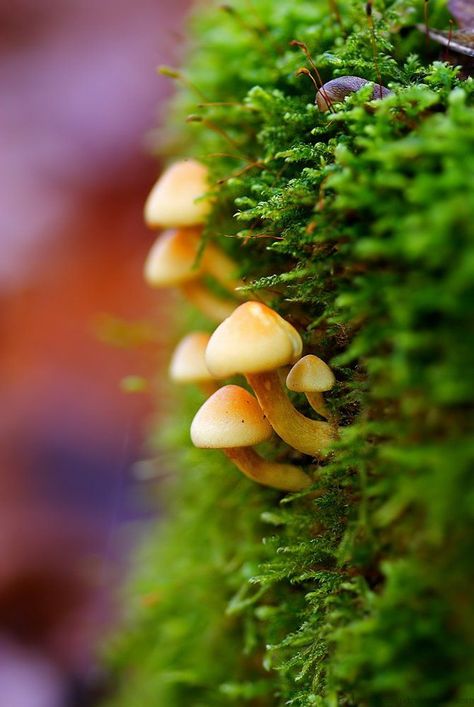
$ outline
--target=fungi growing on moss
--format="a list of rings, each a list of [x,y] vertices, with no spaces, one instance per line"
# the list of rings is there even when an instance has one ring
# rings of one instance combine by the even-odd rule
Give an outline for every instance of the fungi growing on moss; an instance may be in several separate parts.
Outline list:
[[[334,374],[327,364],[321,359],[314,355],[310,354],[303,357],[298,361],[294,365],[288,374],[286,380],[286,384],[289,390],[305,393],[308,401],[311,406],[317,413],[326,418],[330,417],[322,393],[329,390],[334,386],[335,380]]]
[[[270,438],[273,431],[257,401],[249,392],[239,386],[227,385],[215,392],[201,407],[194,417],[191,427],[191,438],[194,445],[203,448],[220,448],[246,476],[260,484],[285,491],[297,491],[311,486],[311,480],[302,470],[293,465],[265,460],[251,447]]]
[[[293,363],[300,357],[302,349],[301,338],[295,328],[273,310],[262,303],[251,301],[241,305],[225,320],[219,325],[212,335],[206,350],[206,363],[211,373],[217,378],[224,378],[238,373],[245,374],[256,395],[261,406],[270,423],[279,436],[292,447],[306,454],[317,457],[321,456],[334,438],[335,434],[333,427],[326,422],[315,421],[306,417],[296,410],[286,395],[278,374],[278,368]]]
[[[147,257],[144,268],[144,276],[147,283],[154,288],[179,286],[187,298],[209,317],[216,321],[221,321],[232,312],[235,306],[232,302],[221,298],[211,293],[201,280],[204,275],[210,275],[232,294],[241,283],[234,275],[236,268],[235,263],[212,244],[207,244],[200,260],[199,253],[201,242],[201,232],[199,228],[181,228],[167,230],[157,238]]]
[[[202,275],[202,263],[195,265],[200,241],[200,230],[192,228],[169,229],[159,236],[148,253],[144,268],[144,276],[147,283],[153,287],[166,287],[179,286],[185,281],[193,279]]]
[[[166,169],[154,185],[146,201],[144,209],[144,216],[146,224],[151,228],[164,228],[190,226],[198,225],[203,223],[209,211],[210,203],[208,199],[202,198],[208,190],[208,171],[206,167],[197,161],[190,159],[176,162]]]

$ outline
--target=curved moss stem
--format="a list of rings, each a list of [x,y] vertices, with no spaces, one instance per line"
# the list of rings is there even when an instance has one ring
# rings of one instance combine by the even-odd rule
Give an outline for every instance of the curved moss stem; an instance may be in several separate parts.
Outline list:
[[[223,449],[225,453],[232,461],[247,477],[260,484],[281,490],[288,491],[298,491],[309,487],[312,482],[308,475],[294,465],[274,462],[266,460],[262,457],[250,447],[236,447],[234,448]]]
[[[296,410],[291,403],[285,392],[277,371],[266,372],[247,374],[247,379],[254,391],[263,410],[274,430],[284,441],[295,449],[314,457],[320,457],[336,437],[336,429],[328,423],[309,419]]]

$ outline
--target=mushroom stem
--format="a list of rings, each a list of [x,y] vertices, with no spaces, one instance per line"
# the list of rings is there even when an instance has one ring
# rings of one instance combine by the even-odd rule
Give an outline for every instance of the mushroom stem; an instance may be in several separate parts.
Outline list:
[[[207,243],[202,258],[202,263],[203,270],[212,276],[223,287],[230,292],[235,295],[235,289],[244,285],[243,281],[235,277],[236,269],[236,263],[217,247],[211,243]]]
[[[223,450],[228,457],[247,477],[260,484],[281,490],[288,491],[298,491],[309,487],[312,483],[310,478],[300,469],[294,465],[272,462],[264,459],[250,447],[235,447],[233,448],[227,448]]]
[[[187,299],[191,302],[204,314],[213,321],[220,322],[229,316],[234,310],[236,305],[230,301],[222,299],[214,295],[198,280],[192,280],[181,284],[180,288]]]
[[[218,382],[212,381],[201,381],[196,385],[206,398],[207,398],[214,394],[219,388]]]
[[[304,416],[293,407],[284,390],[277,371],[273,370],[259,373],[247,373],[247,380],[252,387],[263,410],[271,425],[276,432],[287,444],[304,453],[316,457],[321,456],[336,436],[335,430],[329,423],[312,420]]]
[[[329,420],[330,414],[325,403],[323,393],[321,392],[306,392],[305,394],[308,401],[313,410],[323,417]]]

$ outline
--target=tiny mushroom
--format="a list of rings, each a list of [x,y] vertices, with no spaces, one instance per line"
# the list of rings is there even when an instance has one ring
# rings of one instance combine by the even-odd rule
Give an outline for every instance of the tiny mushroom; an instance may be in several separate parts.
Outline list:
[[[343,76],[330,80],[321,86],[316,95],[315,101],[320,111],[325,112],[329,111],[334,104],[343,102],[346,96],[359,90],[370,82],[366,79],[355,76]],[[381,99],[391,94],[390,90],[380,84],[374,83],[371,100]]]
[[[292,447],[306,454],[317,457],[322,455],[336,435],[334,428],[328,423],[309,419],[295,409],[286,394],[278,373],[279,368],[293,363],[300,358],[302,347],[302,341],[296,329],[269,307],[259,302],[251,301],[241,305],[225,320],[219,325],[212,335],[206,350],[206,362],[209,370],[217,378],[224,378],[239,373],[245,374],[249,383],[252,387],[265,414],[277,434]]]
[[[302,470],[293,465],[274,462],[266,460],[253,450],[251,446],[269,439],[272,434],[272,428],[255,398],[243,388],[233,385],[226,385],[213,394],[196,413],[191,426],[191,438],[194,445],[203,448],[220,448],[246,476],[263,485],[287,491],[297,491],[311,486],[311,480]]]
[[[169,377],[173,381],[180,384],[187,384],[192,383],[196,384],[207,397],[216,391],[218,386],[215,379],[208,370],[205,361],[204,353],[210,337],[209,333],[197,331],[189,334],[182,339],[174,351],[171,360],[169,368]]]
[[[335,377],[332,371],[326,363],[318,357],[310,354],[303,357],[293,365],[286,379],[286,384],[289,390],[305,393],[309,403],[314,410],[323,417],[328,418],[329,413],[326,407],[322,393],[331,389],[334,385],[335,381]]]
[[[145,204],[144,215],[146,224],[151,228],[166,228],[198,225],[203,223],[209,211],[210,203],[208,199],[201,198],[208,190],[208,172],[206,167],[195,160],[190,159],[176,162],[165,170],[152,189]]]
[[[230,301],[221,299],[210,292],[200,280],[206,274],[213,276],[222,286],[233,292],[241,283],[235,277],[236,264],[212,244],[207,244],[199,261],[199,251],[201,243],[201,233],[199,228],[180,228],[168,230],[158,237],[151,249],[145,262],[144,275],[146,282],[153,287],[169,287],[178,286],[191,301],[210,318],[216,321],[221,321],[233,311],[235,305]]]
[[[167,230],[157,238],[150,251],[145,262],[144,273],[146,282],[154,287],[163,287],[180,285],[185,281],[193,279],[202,275],[202,261],[197,268],[195,265],[199,246],[200,233],[198,229],[182,228]]]

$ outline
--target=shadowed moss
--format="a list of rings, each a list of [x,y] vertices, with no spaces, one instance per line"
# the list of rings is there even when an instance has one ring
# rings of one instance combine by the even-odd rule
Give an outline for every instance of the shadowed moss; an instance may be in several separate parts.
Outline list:
[[[332,365],[338,382],[326,400],[340,422],[341,438],[327,463],[317,466],[275,442],[266,451],[306,464],[316,483],[311,491],[291,497],[258,487],[242,477],[219,452],[192,449],[187,431],[199,401],[193,393],[181,398],[160,443],[169,449],[176,476],[169,485],[169,516],[145,543],[127,598],[131,621],[108,649],[119,685],[113,706],[209,707],[226,704],[319,706],[412,704],[455,705],[474,696],[473,656],[474,612],[472,607],[474,491],[471,471],[474,447],[467,431],[472,404],[474,265],[474,81],[460,79],[458,69],[438,60],[436,46],[426,50],[424,36],[413,27],[422,17],[423,3],[412,0],[376,1],[374,15],[377,61],[362,2],[337,0],[341,23],[325,2],[233,1],[232,8],[202,7],[192,20],[193,45],[182,72],[202,95],[180,88],[171,111],[168,151],[197,157],[210,167],[216,202],[204,233],[234,255],[251,296],[262,296],[302,332],[306,353],[315,353]],[[371,85],[351,97],[333,113],[318,113],[311,83],[295,71],[308,63],[298,48],[289,44],[294,38],[307,44],[324,80],[351,73],[390,86],[394,95],[367,106]],[[448,15],[442,3],[429,3],[432,25],[446,27]],[[311,415],[302,395],[293,397],[302,411]],[[189,113],[201,119],[186,123]]]

